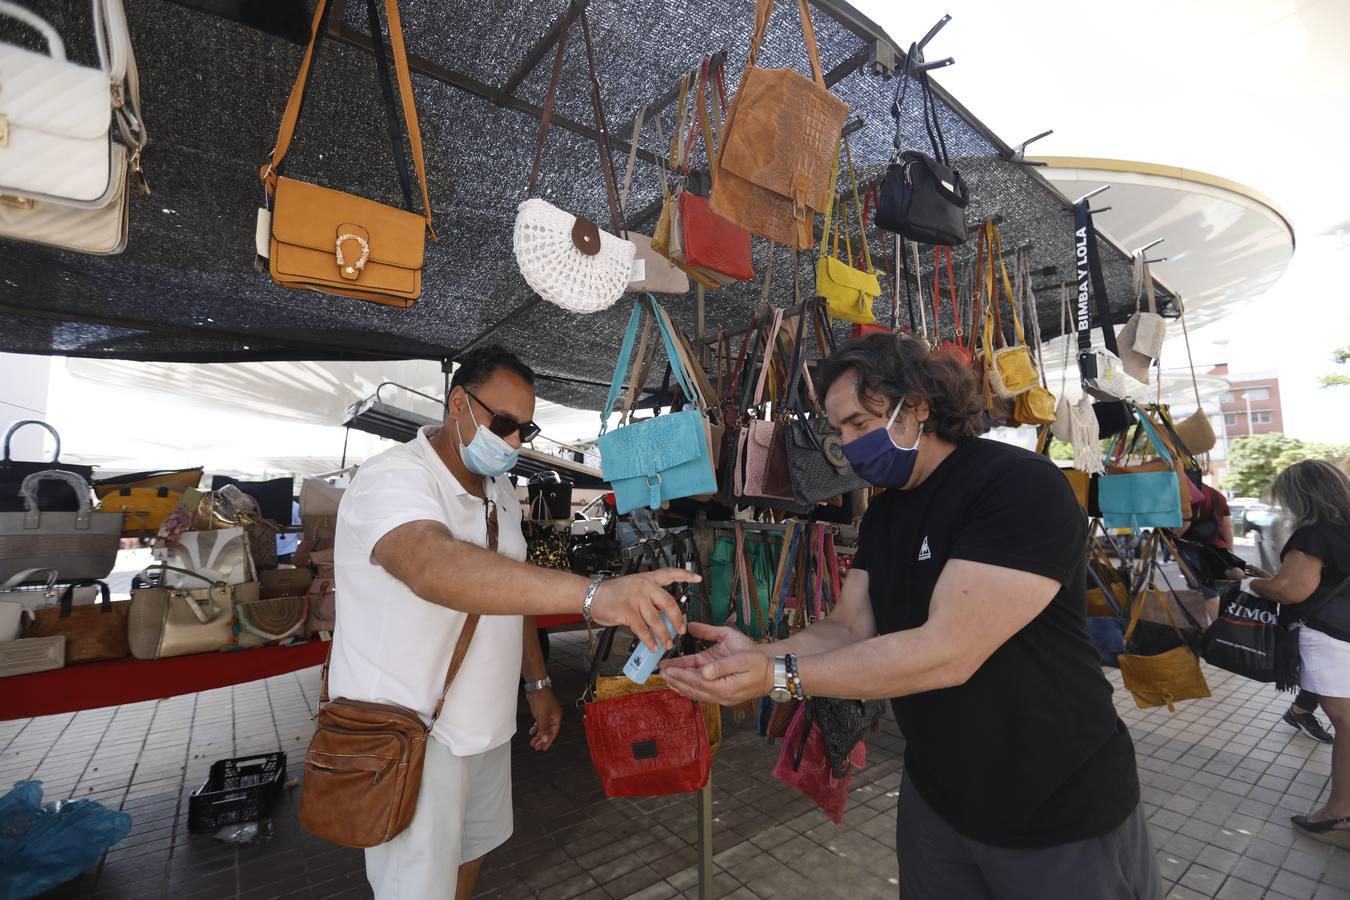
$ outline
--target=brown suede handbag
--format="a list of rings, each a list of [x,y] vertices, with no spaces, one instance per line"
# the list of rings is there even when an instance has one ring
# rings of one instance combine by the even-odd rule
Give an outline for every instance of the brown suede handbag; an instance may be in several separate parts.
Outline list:
[[[319,711],[316,717],[316,729],[304,761],[304,779],[299,811],[300,822],[307,831],[332,843],[355,848],[374,847],[390,840],[406,829],[415,814],[428,739],[443,707],[448,692],[464,660],[479,622],[479,615],[468,615],[453,651],[440,697],[429,723],[424,725],[418,712],[395,704],[341,698],[329,700],[327,675],[331,654],[323,669]],[[495,552],[499,541],[495,511],[487,519],[487,549]]]
[[[749,231],[803,251],[814,246],[813,219],[828,203],[830,174],[836,167],[836,154],[848,108],[825,84],[807,0],[799,0],[802,29],[813,75],[811,80],[790,68],[759,68],[756,63],[774,6],[774,0],[757,0],[755,29],[741,82],[729,111],[713,171],[712,212]]]
[[[280,171],[296,129],[313,63],[325,35],[333,2],[318,0],[311,39],[283,115],[274,151],[260,173],[267,196],[272,202],[269,249],[269,271],[273,280],[282,286],[312,290],[407,308],[421,296],[425,238],[429,233],[434,241],[422,143],[396,0],[385,1],[399,91],[421,192],[422,214],[414,213],[411,187],[375,0],[366,0],[381,80],[388,128],[407,210],[281,175]]]
[[[93,581],[88,584],[101,592],[100,603],[74,605],[75,583],[66,587],[58,606],[40,608],[30,613],[31,619],[23,629],[22,638],[65,636],[65,661],[66,665],[124,658],[130,655],[128,628],[129,602],[112,602],[109,587],[104,581]]]

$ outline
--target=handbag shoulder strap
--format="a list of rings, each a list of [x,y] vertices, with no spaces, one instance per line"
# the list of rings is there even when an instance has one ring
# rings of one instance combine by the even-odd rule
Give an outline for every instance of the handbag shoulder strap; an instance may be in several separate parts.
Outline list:
[[[48,55],[57,62],[66,62],[65,45],[58,31],[50,23],[34,12],[9,0],[0,0],[0,14],[17,20],[40,32],[48,46]],[[97,0],[95,0],[95,22],[98,20]]]
[[[858,217],[860,230],[862,248],[866,272],[871,273],[875,271],[870,254],[870,250],[867,239],[867,228],[866,215],[861,203],[856,172],[852,164],[850,147],[847,134],[842,134],[842,140],[845,164],[849,176],[855,213]],[[854,264],[850,248],[850,254],[849,265]]]
[[[766,340],[764,356],[752,405],[757,408],[762,405],[764,397],[764,391],[769,370],[772,366],[779,333],[783,317],[783,308],[774,308],[772,323]]]
[[[838,171],[843,162],[843,138],[841,134],[836,157],[835,165],[831,169],[828,186],[827,202],[823,214],[822,235],[819,255],[824,256],[828,253],[828,241],[831,235],[831,224],[834,218],[838,187]],[[837,237],[835,254],[837,257]]]
[[[1091,351],[1090,331],[1092,318],[1088,305],[1088,296],[1095,296],[1098,323],[1102,329],[1105,346],[1112,353],[1118,355],[1119,351],[1103,275],[1089,200],[1084,199],[1074,205],[1078,290],[1078,341],[1080,353]]]
[[[808,0],[799,0],[798,4],[801,18],[801,28],[812,71],[813,80],[822,88],[827,88],[819,56]],[[742,76],[742,85],[748,70],[756,65],[760,49],[767,32],[774,6],[774,0],[757,0],[756,7],[755,29],[750,46],[748,61]]]
[[[329,0],[319,0],[314,14],[310,41],[284,111],[275,146],[260,174],[268,196],[275,193],[277,178],[294,136],[317,53],[325,37],[333,5]],[[425,169],[424,153],[407,60],[405,41],[396,0],[384,0],[402,108],[422,196],[423,216],[428,234],[435,240]],[[388,85],[387,63],[384,58],[385,48],[374,0],[367,0],[372,40],[377,44],[376,61],[380,73],[393,152],[398,161],[407,205],[411,207],[402,143],[392,105],[392,89]]]
[[[634,345],[637,339],[639,325],[642,314],[642,307],[640,299],[634,305],[616,363],[606,403],[601,414],[600,434],[604,434],[608,427],[608,422],[623,385],[623,377],[628,368]]]

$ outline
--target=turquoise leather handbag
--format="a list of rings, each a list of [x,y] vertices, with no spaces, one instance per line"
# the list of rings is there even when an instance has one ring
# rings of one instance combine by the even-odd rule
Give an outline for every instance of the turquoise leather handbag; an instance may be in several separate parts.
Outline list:
[[[716,492],[717,484],[711,451],[709,425],[692,386],[692,373],[687,372],[654,297],[649,293],[635,304],[617,362],[607,402],[602,413],[599,446],[602,474],[614,490],[619,515],[644,506],[657,509],[666,501]],[[609,419],[623,385],[624,373],[628,370],[644,306],[657,324],[675,379],[689,402],[684,410],[637,421],[607,432]]]
[[[1108,528],[1126,528],[1136,531],[1145,528],[1179,528],[1183,523],[1178,480],[1173,465],[1173,458],[1146,416],[1132,405],[1134,415],[1159,457],[1167,466],[1167,471],[1133,472],[1103,475],[1098,482],[1098,499],[1104,525]]]

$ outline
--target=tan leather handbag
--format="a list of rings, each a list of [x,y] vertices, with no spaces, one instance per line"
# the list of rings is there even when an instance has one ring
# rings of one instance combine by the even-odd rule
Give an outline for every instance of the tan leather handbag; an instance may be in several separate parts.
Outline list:
[[[66,665],[124,658],[130,654],[128,642],[128,616],[130,604],[124,601],[112,603],[109,585],[99,580],[96,584],[101,596],[101,603],[75,606],[76,585],[66,586],[58,606],[41,607],[30,613],[31,619],[24,627],[22,637],[29,638],[65,635],[65,659]]]
[[[427,742],[445,702],[445,698],[465,658],[479,621],[479,615],[468,615],[452,653],[441,694],[429,722],[424,725],[418,712],[395,704],[340,698],[329,701],[328,670],[332,655],[323,667],[319,711],[316,717],[316,729],[304,761],[304,778],[299,813],[300,823],[310,833],[343,846],[365,848],[385,843],[404,831],[416,812]],[[498,525],[495,513],[488,518],[487,549],[495,553],[498,546]]]
[[[712,212],[752,232],[803,251],[813,246],[813,217],[827,205],[829,179],[848,106],[826,87],[807,0],[799,0],[802,29],[814,79],[809,79],[790,68],[760,68],[756,64],[774,6],[774,0],[757,0],[755,29],[741,82],[730,109],[713,172]]]
[[[322,186],[282,176],[281,169],[296,128],[314,59],[324,38],[333,3],[319,0],[315,11],[311,39],[283,115],[274,150],[260,174],[267,196],[272,200],[268,269],[273,280],[282,286],[307,289],[408,308],[421,296],[426,234],[434,239],[422,144],[396,0],[385,0],[399,92],[420,187],[423,213],[411,212],[413,204],[382,34],[374,0],[367,0],[372,35],[380,51],[377,55],[390,134],[407,210],[398,208]]]
[[[151,660],[221,650],[234,642],[235,603],[258,599],[258,581],[236,585],[214,582],[189,570],[157,565],[155,569],[172,571],[204,587],[161,587],[133,590],[128,619],[128,641],[131,655],[139,659]]]

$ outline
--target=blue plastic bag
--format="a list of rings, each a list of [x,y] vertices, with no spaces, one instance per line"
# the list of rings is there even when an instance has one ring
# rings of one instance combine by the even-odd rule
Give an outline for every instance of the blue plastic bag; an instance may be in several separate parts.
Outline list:
[[[76,877],[98,861],[105,851],[124,838],[130,831],[132,819],[128,813],[108,809],[96,802],[88,800],[58,801],[44,808],[42,804],[42,781],[20,781],[0,801],[0,898],[16,900],[32,897]]]

